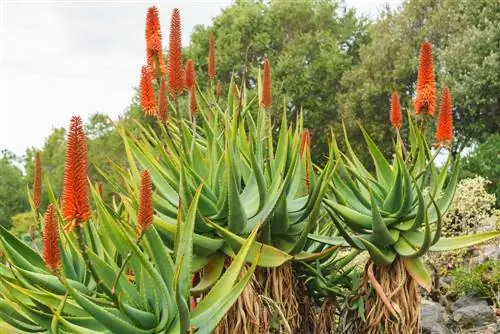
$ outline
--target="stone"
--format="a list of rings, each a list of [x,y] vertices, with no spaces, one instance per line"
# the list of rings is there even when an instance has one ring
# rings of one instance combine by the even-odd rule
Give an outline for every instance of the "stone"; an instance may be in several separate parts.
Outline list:
[[[452,306],[451,309],[452,312],[451,319],[460,329],[467,329],[485,326],[496,322],[496,316],[494,310],[490,307],[485,299],[472,295],[461,296]]]
[[[444,307],[438,303],[426,300],[423,300],[421,306],[421,318],[422,334],[447,334],[451,333],[446,326],[446,320],[447,316]]]

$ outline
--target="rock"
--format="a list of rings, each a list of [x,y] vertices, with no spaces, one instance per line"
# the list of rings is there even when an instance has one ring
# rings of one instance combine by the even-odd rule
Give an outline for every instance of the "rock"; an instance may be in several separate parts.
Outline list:
[[[450,333],[445,324],[447,315],[444,307],[437,303],[426,300],[423,300],[421,306],[421,316],[422,334],[446,334]]]
[[[496,317],[492,308],[488,305],[487,301],[476,296],[470,295],[459,297],[459,299],[451,306],[452,313],[451,320],[459,327],[463,329],[469,329],[471,328],[485,326],[496,322]]]

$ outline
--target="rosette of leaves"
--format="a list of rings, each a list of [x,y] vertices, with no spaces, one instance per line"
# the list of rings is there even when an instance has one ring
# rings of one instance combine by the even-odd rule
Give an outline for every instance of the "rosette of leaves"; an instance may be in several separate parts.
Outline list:
[[[249,280],[256,266],[256,262],[240,277],[240,271],[256,236],[258,226],[251,232],[231,264],[193,311],[189,307],[192,273],[201,264],[192,256],[193,232],[201,187],[193,195],[189,208],[181,208],[179,215],[179,231],[174,250],[166,247],[154,226],[150,226],[139,239],[136,232],[137,206],[133,203],[122,203],[106,206],[96,190],[92,190],[95,206],[91,220],[83,224],[83,236],[80,241],[74,233],[64,231],[60,225],[58,248],[60,255],[60,266],[52,272],[37,251],[17,238],[5,229],[0,227],[0,250],[4,254],[5,263],[0,264],[0,318],[14,327],[24,332],[79,333],[185,333],[191,329],[198,329],[196,333],[210,333],[237,299]],[[56,202],[53,192],[51,202]]]
[[[458,179],[460,156],[453,163],[451,154],[440,171],[434,164],[430,148],[421,129],[413,124],[409,116],[409,127],[410,147],[407,152],[400,138],[395,145],[395,152],[391,162],[384,157],[381,151],[362,127],[361,130],[367,145],[367,150],[373,159],[376,172],[370,173],[355,154],[344,131],[346,147],[345,155],[334,145],[333,151],[336,162],[330,182],[330,195],[324,200],[325,208],[341,237],[322,235],[310,235],[311,239],[333,245],[343,244],[369,253],[371,259],[366,268],[365,279],[381,297],[372,304],[380,310],[372,313],[373,318],[368,319],[369,326],[379,326],[377,318],[381,311],[386,313],[386,330],[399,321],[409,326],[397,329],[404,332],[419,322],[413,315],[417,307],[418,293],[415,286],[411,287],[407,284],[417,283],[430,291],[431,278],[422,261],[422,256],[429,251],[447,251],[476,244],[498,236],[500,232],[496,231],[472,235],[447,238],[441,238],[442,217],[452,202]],[[394,302],[400,307],[395,307],[383,291],[388,295],[391,290],[407,292],[411,290],[414,296]],[[406,307],[409,300],[415,305]],[[403,287],[398,289],[396,284],[400,283]],[[385,308],[377,307],[384,304]],[[372,331],[373,327],[365,330]]]
[[[194,231],[194,251],[197,256],[222,259],[221,252],[231,257],[240,248],[245,238],[258,224],[262,225],[258,240],[252,247],[250,259],[262,249],[258,265],[264,267],[277,267],[295,257],[300,259],[315,255],[302,252],[307,240],[307,235],[314,230],[321,207],[321,200],[327,188],[333,165],[330,160],[323,170],[318,170],[312,163],[307,142],[303,138],[303,120],[299,118],[294,126],[289,126],[284,107],[280,127],[275,141],[269,112],[256,106],[257,96],[250,99],[244,86],[241,90],[241,95],[235,96],[235,84],[230,82],[226,110],[222,110],[213,96],[206,96],[198,89],[199,100],[196,118],[186,118],[172,105],[173,115],[166,126],[161,125],[159,134],[143,124],[137,123],[142,133],[135,135],[125,129],[120,129],[131,168],[131,175],[123,175],[130,187],[138,177],[139,169],[145,168],[149,170],[155,187],[154,206],[157,216],[154,223],[168,244],[174,240],[177,226],[176,217],[179,202],[190,203],[196,186],[203,180],[203,185],[197,209]]]

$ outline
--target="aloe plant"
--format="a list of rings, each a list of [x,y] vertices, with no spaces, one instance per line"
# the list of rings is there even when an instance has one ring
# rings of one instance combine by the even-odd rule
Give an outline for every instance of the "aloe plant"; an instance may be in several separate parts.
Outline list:
[[[406,152],[402,140],[398,137],[392,162],[388,161],[365,130],[361,127],[362,132],[375,167],[375,173],[370,173],[353,151],[345,132],[344,137],[348,152],[342,153],[335,144],[333,150],[336,162],[330,184],[330,193],[324,200],[324,206],[336,227],[340,236],[331,236],[316,234],[309,235],[310,239],[332,245],[345,245],[361,251],[368,251],[372,263],[367,268],[367,279],[376,287],[375,278],[377,270],[394,271],[400,262],[410,278],[429,291],[431,287],[431,277],[424,265],[421,257],[429,251],[445,251],[465,247],[497,237],[500,233],[495,231],[463,237],[441,238],[441,218],[451,204],[454,195],[458,177],[460,160],[459,155],[453,164],[451,154],[439,171],[434,164],[434,158],[421,129],[415,125],[409,115],[410,138],[411,148]],[[396,320],[403,316],[387,301],[383,301]]]
[[[50,199],[52,203],[46,213],[44,228],[43,256],[0,226],[0,248],[5,262],[0,263],[0,317],[9,324],[25,332],[99,333],[154,333],[158,332],[181,333],[196,329],[200,333],[210,333],[237,299],[251,278],[259,258],[257,253],[253,263],[240,278],[240,273],[255,239],[260,225],[256,225],[244,242],[232,262],[195,308],[189,306],[192,286],[191,273],[206,264],[193,257],[193,232],[202,186],[198,187],[189,203],[189,207],[180,206],[177,216],[179,228],[176,235],[175,249],[166,247],[156,229],[151,223],[152,208],[146,203],[152,201],[148,173],[143,171],[141,179],[141,197],[139,202],[119,201],[110,207],[105,205],[97,189],[92,189],[95,208],[92,213],[80,203],[86,202],[85,186],[77,183],[85,177],[76,173],[85,173],[84,135],[73,129],[80,128],[79,118],[73,118],[70,133],[63,207],[56,206],[57,200],[49,184]],[[69,223],[64,227],[60,223],[64,220]]]

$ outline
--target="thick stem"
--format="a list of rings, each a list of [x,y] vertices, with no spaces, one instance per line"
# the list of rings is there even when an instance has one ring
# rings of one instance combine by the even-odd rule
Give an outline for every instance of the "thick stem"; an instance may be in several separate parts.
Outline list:
[[[126,267],[126,266],[130,260],[133,254],[133,252],[131,251],[129,251],[114,281],[111,291],[111,292],[114,296],[116,292],[116,286],[117,286],[121,275]],[[138,238],[136,242],[136,244],[138,247],[143,237],[144,233],[141,233]]]

